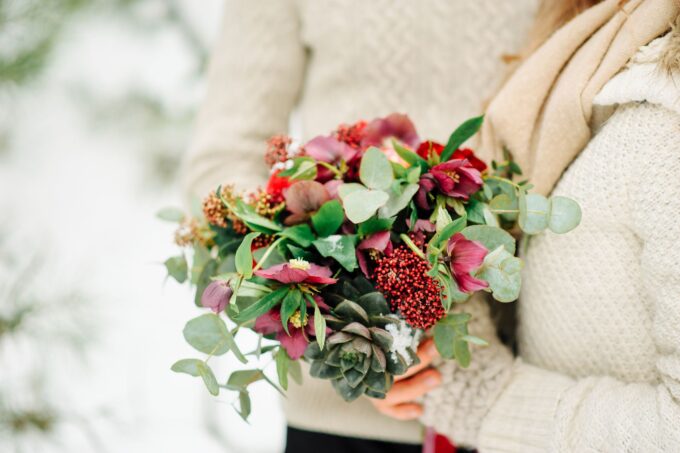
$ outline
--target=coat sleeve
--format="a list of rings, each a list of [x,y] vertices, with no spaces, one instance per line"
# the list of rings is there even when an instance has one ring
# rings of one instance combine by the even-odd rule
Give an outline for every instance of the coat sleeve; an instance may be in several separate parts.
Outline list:
[[[642,272],[641,278],[652,312],[651,334],[656,345],[657,355],[655,360],[658,378],[656,382],[623,382],[607,376],[592,376],[575,379],[569,376],[530,365],[518,359],[511,364],[500,351],[491,355],[471,370],[454,370],[446,385],[448,390],[471,393],[462,398],[445,400],[442,396],[426,405],[426,412],[435,413],[443,402],[455,423],[437,422],[453,440],[476,447],[482,452],[504,452],[649,451],[658,452],[675,451],[680,445],[680,303],[680,252],[677,245],[680,237],[680,121],[680,115],[657,105],[639,103],[621,108],[608,122],[589,146],[610,142],[630,149],[621,151],[621,156],[640,156],[632,165],[627,188],[630,197],[631,225],[642,243],[640,259]]]
[[[299,95],[303,79],[305,60],[305,49],[301,42],[299,18],[293,0],[226,0],[221,31],[215,47],[208,73],[206,95],[200,111],[193,139],[183,165],[183,186],[188,197],[202,197],[223,182],[234,183],[242,189],[252,189],[265,182],[267,174],[263,159],[266,141],[271,135],[287,133],[289,118]]]

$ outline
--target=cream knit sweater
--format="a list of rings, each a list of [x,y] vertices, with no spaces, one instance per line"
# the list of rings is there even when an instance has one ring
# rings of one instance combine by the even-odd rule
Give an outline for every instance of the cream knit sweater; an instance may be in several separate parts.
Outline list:
[[[497,342],[477,352],[469,370],[460,370],[453,362],[442,366],[445,384],[427,397],[424,420],[460,443],[478,447],[481,452],[680,452],[680,207],[680,73],[673,79],[657,67],[656,60],[667,36],[642,49],[629,66],[608,83],[594,100],[599,107],[619,106],[564,175],[553,193],[576,198],[583,209],[583,223],[569,235],[544,234],[532,239],[528,248],[519,313],[519,359],[514,359],[508,350]],[[473,329],[491,339],[494,331],[484,317],[485,306],[473,300],[469,307],[478,319]]]
[[[503,73],[502,54],[517,52],[532,20],[536,0],[228,0],[225,7],[226,19],[214,55],[208,79],[208,94],[201,111],[194,140],[186,162],[185,183],[189,192],[201,197],[221,183],[236,182],[241,188],[252,188],[264,182],[267,175],[262,155],[267,137],[287,131],[291,114],[295,108],[303,139],[328,132],[341,123],[382,116],[396,111],[409,114],[416,124],[422,137],[445,141],[452,129],[465,119],[481,113],[483,101],[491,95]],[[352,436],[416,443],[421,440],[421,426],[416,422],[402,423],[378,414],[366,399],[347,404],[337,396],[328,382],[307,378],[303,387],[292,385],[284,403],[288,422],[295,427]]]

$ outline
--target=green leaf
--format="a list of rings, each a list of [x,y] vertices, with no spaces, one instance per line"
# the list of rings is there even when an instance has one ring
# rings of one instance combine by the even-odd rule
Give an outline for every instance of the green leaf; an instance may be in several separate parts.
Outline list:
[[[364,222],[358,225],[358,233],[359,237],[363,238],[372,234],[383,231],[389,231],[391,228],[396,218],[384,218],[372,217]]]
[[[245,391],[239,391],[239,403],[240,409],[238,412],[242,419],[247,422],[247,420],[251,412],[251,400],[249,394],[249,392]]]
[[[278,247],[279,246],[274,246],[270,251],[271,245],[270,246],[257,249],[253,251],[253,257],[256,263],[258,263],[261,269],[265,269],[275,265],[285,263],[289,261],[282,254]],[[268,250],[270,250],[268,254],[267,253]]]
[[[237,389],[244,390],[251,384],[260,380],[264,379],[264,373],[259,369],[249,369],[247,370],[240,370],[232,372],[227,382],[227,386],[232,389]]]
[[[366,190],[366,187],[361,184],[357,183],[346,183],[341,185],[340,185],[338,189],[338,193],[341,199],[343,199],[347,196],[353,192],[360,190]]]
[[[326,323],[325,319],[321,314],[320,310],[317,304],[314,304],[314,323],[315,333],[316,339],[320,349],[323,350],[325,342],[326,332]]]
[[[246,363],[247,360],[240,351],[237,346],[233,336],[222,319],[218,316],[214,314],[205,314],[187,322],[183,331],[184,337],[189,344],[200,352],[217,356],[222,355],[231,350],[234,354],[241,362]]]
[[[522,261],[518,258],[512,255],[502,246],[498,246],[498,248],[487,254],[481,267],[476,273],[476,277],[489,283],[489,288],[494,298],[500,302],[512,302],[518,298],[521,286],[521,275]]]
[[[446,323],[438,322],[433,329],[433,334],[435,345],[442,358],[446,359],[450,359],[454,358],[454,351],[453,346],[456,336],[456,332],[454,328]]]
[[[281,347],[278,350],[275,356],[276,367],[279,384],[284,390],[288,390],[288,371],[291,360],[287,353],[285,349]]]
[[[169,276],[173,277],[179,284],[183,283],[187,280],[188,276],[188,265],[186,259],[184,255],[181,255],[169,258],[164,262],[164,264]]]
[[[379,213],[380,217],[386,218],[393,217],[406,208],[414,196],[417,192],[419,188],[419,184],[406,184],[408,185],[393,187],[388,193],[389,197],[385,205],[380,209]]]
[[[407,176],[407,172],[405,167],[398,163],[391,161],[390,160],[390,164],[392,167],[394,176],[398,179],[401,179]]]
[[[467,140],[478,132],[482,125],[484,119],[484,115],[478,117],[472,118],[466,121],[457,128],[450,136],[447,144],[441,154],[441,162],[445,162],[449,160],[454,152]]]
[[[279,176],[284,177],[288,177],[289,179],[300,180],[312,180],[316,178],[317,174],[317,162],[312,158],[307,156],[293,158],[293,166],[279,173]]]
[[[281,231],[282,227],[277,223],[256,213],[253,207],[247,204],[242,200],[238,200],[235,206],[229,206],[233,213],[243,221],[253,228],[266,234],[269,234]]]
[[[523,231],[528,234],[538,234],[547,228],[550,212],[550,203],[547,198],[539,194],[529,194],[519,197],[519,207],[520,211],[518,224]]]
[[[321,255],[325,257],[331,257],[344,267],[349,272],[354,271],[358,266],[355,249],[356,235],[333,235],[325,238],[320,238],[313,242],[313,244]]]
[[[393,147],[396,152],[399,156],[402,159],[406,162],[411,166],[418,166],[424,174],[429,168],[429,166],[426,160],[419,156],[419,155],[404,147],[395,140],[393,140]]]
[[[464,335],[464,336],[460,338],[464,341],[480,346],[488,346],[489,344],[487,341],[481,338],[471,335]]]
[[[310,246],[315,237],[309,225],[305,223],[290,227],[286,228],[278,234],[282,237],[290,239],[295,242],[302,247],[306,248]]]
[[[176,208],[167,207],[162,209],[156,214],[157,218],[165,221],[172,222],[176,223],[181,222],[186,218],[184,212]]]
[[[194,300],[195,306],[202,307],[201,298],[203,293],[207,287],[212,281],[212,277],[217,273],[218,265],[217,261],[211,258],[205,265],[202,270],[198,278],[195,283],[196,285],[196,290]]]
[[[437,232],[441,232],[444,227],[452,222],[452,219],[445,206],[446,205],[439,205],[436,209],[436,218],[435,223]]]
[[[242,275],[247,279],[252,277],[253,273],[253,258],[251,248],[253,240],[261,234],[259,233],[249,233],[244,237],[243,241],[236,251],[235,262],[237,272]]]
[[[376,147],[370,147],[364,154],[361,160],[359,174],[361,182],[370,189],[383,190],[387,190],[391,185],[394,179],[392,167],[386,155]]]
[[[517,197],[512,197],[505,193],[501,193],[492,199],[488,206],[494,214],[499,214],[509,220],[516,220],[519,212],[519,205]]]
[[[236,320],[241,323],[251,320],[265,313],[271,309],[283,299],[289,290],[288,286],[282,286],[266,295],[256,302],[240,311],[236,317]]]
[[[378,209],[385,205],[389,199],[389,195],[385,192],[380,190],[370,190],[362,187],[351,191],[347,195],[343,195],[342,186],[340,192],[346,215],[349,220],[356,224],[362,223],[372,217]]]
[[[485,203],[478,201],[474,199],[470,199],[466,206],[466,210],[469,222],[477,224],[484,224],[485,222],[484,212],[486,205]]]
[[[581,209],[578,203],[572,199],[560,196],[553,196],[550,200],[551,205],[548,228],[552,231],[559,234],[567,233],[578,226],[581,220],[582,214]]]
[[[454,354],[455,358],[462,368],[466,368],[469,366],[471,358],[470,353],[468,342],[465,341],[459,338],[454,341]]]
[[[438,232],[433,236],[428,245],[437,249],[442,248],[447,241],[454,235],[459,232],[464,231],[467,221],[467,219],[464,215],[449,223],[439,232]]]
[[[511,234],[499,228],[485,225],[473,225],[465,228],[462,233],[467,239],[477,241],[481,243],[490,251],[494,250],[502,245],[507,250],[509,254],[514,255],[516,248],[515,240]]]
[[[288,366],[288,373],[297,384],[301,385],[303,381],[301,366],[299,361],[291,361]]]
[[[200,376],[208,390],[213,396],[217,396],[219,393],[219,387],[213,372],[209,366],[203,361],[196,359],[183,359],[172,365],[171,370],[175,372],[188,374],[195,377]]]
[[[288,292],[284,298],[280,308],[281,320],[282,325],[287,334],[289,334],[288,329],[288,321],[291,316],[300,308],[300,303],[302,299],[302,294],[300,290],[291,288]]]
[[[332,200],[323,204],[319,210],[311,218],[314,228],[319,235],[323,237],[329,236],[335,233],[341,226],[344,220],[344,212],[342,206],[338,200]]]

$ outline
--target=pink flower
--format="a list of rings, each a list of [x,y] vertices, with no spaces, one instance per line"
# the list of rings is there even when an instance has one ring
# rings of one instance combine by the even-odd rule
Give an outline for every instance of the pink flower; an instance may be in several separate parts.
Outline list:
[[[286,225],[293,225],[307,221],[325,202],[330,200],[331,198],[326,188],[320,182],[303,180],[296,182],[283,192],[287,210],[292,213],[283,221]]]
[[[420,140],[416,131],[415,127],[407,115],[394,113],[384,118],[379,118],[372,121],[367,125],[363,132],[364,136],[361,143],[362,147],[375,146],[381,147],[385,145],[386,140],[394,138],[409,147],[415,149],[419,146]],[[391,148],[391,142],[386,145]]]
[[[460,291],[470,293],[488,287],[488,283],[472,276],[471,273],[479,268],[482,264],[485,257],[488,252],[486,248],[479,242],[466,239],[463,234],[457,233],[449,240],[447,249],[450,260],[450,266],[453,276],[456,281]]]
[[[307,155],[318,161],[331,164],[335,166],[340,166],[343,162],[346,164],[352,162],[358,155],[358,150],[353,148],[347,144],[332,137],[319,136],[309,141],[304,147],[304,150]],[[317,165],[317,174],[316,181],[325,182],[333,179],[334,173],[329,169],[321,165]]]
[[[473,167],[467,159],[455,159],[433,166],[430,172],[440,191],[445,195],[455,198],[468,199],[470,195],[478,191],[483,186],[483,181],[479,170]]]
[[[223,311],[229,303],[233,293],[228,281],[218,280],[209,284],[205,289],[201,297],[201,305],[212,310],[216,313]]]
[[[428,173],[422,176],[419,181],[419,189],[416,194],[414,198],[417,206],[428,211],[431,207],[428,198],[428,194],[434,190],[436,186],[436,181],[432,175]]]
[[[296,360],[300,358],[304,353],[310,341],[309,336],[315,336],[314,321],[313,315],[307,316],[303,322],[301,312],[296,312],[288,322],[288,333],[284,330],[281,319],[280,313],[278,309],[273,309],[256,319],[254,327],[255,331],[264,335],[268,335],[275,334],[276,339],[287,352],[291,359]]]
[[[370,235],[360,242],[356,250],[356,254],[359,265],[366,278],[370,276],[369,267],[369,260],[371,257],[372,253],[379,252],[386,256],[390,255],[393,249],[389,231],[382,231]]]
[[[255,272],[257,276],[278,281],[285,284],[309,283],[310,284],[331,284],[336,283],[337,279],[331,278],[332,272],[330,268],[310,263],[301,259],[292,259],[287,263],[278,264],[263,270],[259,270]]]

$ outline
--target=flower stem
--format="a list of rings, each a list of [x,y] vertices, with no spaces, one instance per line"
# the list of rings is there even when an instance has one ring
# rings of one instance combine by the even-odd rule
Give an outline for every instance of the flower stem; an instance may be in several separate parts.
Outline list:
[[[271,244],[265,252],[264,254],[253,269],[253,273],[254,272],[261,268],[262,264],[264,263],[275,248],[284,238],[280,237]]]
[[[415,245],[409,236],[405,234],[401,234],[400,237],[405,244],[419,257],[424,260],[426,260],[426,258],[422,251]]]

